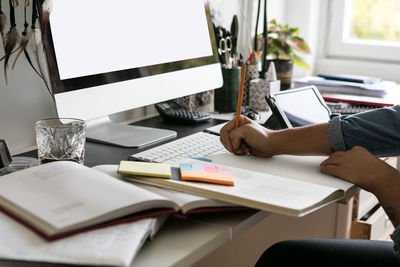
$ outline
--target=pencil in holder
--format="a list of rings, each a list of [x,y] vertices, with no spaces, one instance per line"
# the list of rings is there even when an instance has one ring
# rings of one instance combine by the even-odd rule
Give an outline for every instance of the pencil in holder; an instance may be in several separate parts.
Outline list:
[[[269,90],[268,82],[264,79],[254,79],[250,81],[249,88],[249,103],[248,105],[251,109],[259,111],[265,111],[269,110],[269,107],[264,97],[268,94]]]
[[[234,68],[228,69],[222,68],[223,81],[224,83],[221,88],[215,90],[214,103],[214,107],[215,111],[217,111],[221,113],[234,112],[236,111],[238,95],[240,85],[241,69],[237,67],[232,67]]]

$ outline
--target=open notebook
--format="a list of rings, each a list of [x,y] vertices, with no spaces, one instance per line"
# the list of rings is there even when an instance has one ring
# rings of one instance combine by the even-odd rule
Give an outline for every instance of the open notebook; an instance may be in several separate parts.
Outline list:
[[[228,186],[167,179],[136,177],[126,177],[125,180],[163,187],[232,203],[258,209],[291,216],[302,216],[339,200],[347,200],[359,190],[357,186],[331,176],[320,173],[319,165],[325,157],[283,156],[267,158],[254,157],[250,155],[244,156],[237,156],[232,154],[224,153],[206,157],[211,159],[213,164],[228,166],[235,182],[235,186]],[[194,162],[193,159],[187,162]]]
[[[182,200],[174,194],[165,195],[160,192],[153,192],[119,180],[107,173],[72,162],[58,161],[12,173],[1,177],[0,182],[0,210],[27,226],[37,233],[49,240],[53,240],[86,231],[100,228],[121,223],[125,223],[145,218],[177,213],[186,214],[194,209],[203,208],[202,212],[210,212],[212,207],[223,207],[227,209],[237,209],[234,204],[210,199],[194,197]]]

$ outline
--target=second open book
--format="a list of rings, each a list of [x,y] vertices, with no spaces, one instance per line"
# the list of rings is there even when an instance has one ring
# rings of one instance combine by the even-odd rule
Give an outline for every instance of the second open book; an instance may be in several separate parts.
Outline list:
[[[228,166],[235,182],[235,186],[227,186],[169,179],[132,177],[126,176],[126,180],[172,189],[249,207],[281,214],[300,217],[322,207],[339,200],[346,201],[359,190],[355,185],[331,176],[323,174],[319,171],[319,165],[326,158],[317,156],[278,156],[271,158],[254,157],[250,155],[241,156],[226,153],[207,156],[213,163]]]

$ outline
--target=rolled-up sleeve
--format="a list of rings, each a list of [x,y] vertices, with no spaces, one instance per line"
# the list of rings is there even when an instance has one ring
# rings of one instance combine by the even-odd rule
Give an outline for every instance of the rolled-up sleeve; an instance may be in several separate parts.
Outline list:
[[[389,108],[382,108],[371,111],[356,114],[348,116],[339,116],[334,118],[330,123],[328,133],[332,147],[334,151],[345,151],[350,149],[355,146],[361,146],[365,148],[373,154],[380,157],[385,156],[396,156],[400,155],[400,105]]]

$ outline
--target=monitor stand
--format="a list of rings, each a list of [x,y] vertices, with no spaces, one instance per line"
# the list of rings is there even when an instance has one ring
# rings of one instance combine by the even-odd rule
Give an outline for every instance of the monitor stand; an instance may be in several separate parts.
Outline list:
[[[166,140],[176,137],[177,133],[174,131],[147,127],[127,125],[128,124],[120,124],[112,122],[108,116],[87,121],[86,135],[87,139],[92,141],[125,147],[139,147]]]

